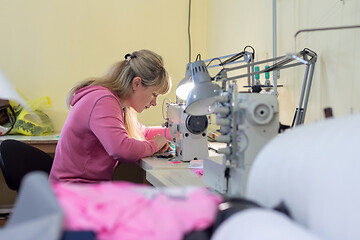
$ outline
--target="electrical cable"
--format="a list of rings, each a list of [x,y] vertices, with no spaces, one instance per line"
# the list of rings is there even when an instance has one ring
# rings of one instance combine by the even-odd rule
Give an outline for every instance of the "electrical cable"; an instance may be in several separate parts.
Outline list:
[[[245,46],[243,51],[246,52],[246,48],[251,48],[253,50],[252,55],[253,60],[255,60],[255,50],[252,46],[248,45],[249,46]]]
[[[191,60],[191,41],[190,28],[191,12],[191,0],[189,0],[188,15],[188,43],[189,47],[188,45],[189,49],[189,61],[188,61],[190,64]]]
[[[215,151],[213,152],[218,153],[218,150],[214,148],[209,145],[208,146],[208,150]]]
[[[206,67],[207,67],[211,64],[213,60],[217,60],[221,63],[219,65],[223,67],[221,68],[224,68],[223,64],[224,65],[220,58],[214,58],[212,59],[211,59],[209,63],[208,63]]]

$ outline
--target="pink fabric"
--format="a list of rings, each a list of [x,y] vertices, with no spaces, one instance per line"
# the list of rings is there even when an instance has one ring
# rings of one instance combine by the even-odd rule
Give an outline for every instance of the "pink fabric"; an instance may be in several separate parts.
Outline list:
[[[210,192],[204,188],[191,188],[187,193],[185,188],[178,188],[177,191],[184,192],[181,196],[172,194],[173,190],[159,189],[143,185],[123,182],[103,182],[105,183],[93,184],[56,183],[52,186],[61,206],[65,213],[65,219],[64,226],[66,230],[91,230],[96,233],[97,239],[102,240],[124,239],[131,240],[139,239],[156,240],[182,239],[185,234],[195,230],[204,230],[212,224],[216,216],[218,204],[223,200],[221,196]]]
[[[55,157],[50,176],[50,181],[81,182],[87,182],[91,183],[111,180],[113,175],[114,170],[118,162],[134,162],[143,157],[149,156],[159,150],[156,143],[150,138],[157,134],[164,134],[164,129],[158,128],[149,128],[142,126],[142,130],[146,135],[147,141],[141,141],[129,138],[124,123],[124,116],[122,107],[117,96],[108,89],[100,86],[90,86],[78,90],[72,100],[71,105],[73,106],[62,129],[56,150]]]

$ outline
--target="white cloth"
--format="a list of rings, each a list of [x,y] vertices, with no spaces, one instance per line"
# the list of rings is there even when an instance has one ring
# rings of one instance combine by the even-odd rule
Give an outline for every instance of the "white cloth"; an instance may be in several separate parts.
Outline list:
[[[347,117],[327,120],[312,124],[301,126],[286,132],[273,139],[258,155],[250,172],[247,187],[247,197],[266,207],[273,207],[283,201],[289,209],[295,221],[325,239],[337,239],[341,240],[352,239],[360,239],[360,228],[358,224],[360,217],[360,159],[359,155],[360,133],[360,114]]]
[[[310,232],[284,215],[276,211],[258,208],[256,208],[242,211],[235,214],[225,221],[215,232],[211,239],[212,240],[254,240],[318,240],[322,239]]]
[[[5,75],[1,69],[0,70],[0,99],[7,100],[12,100],[18,103],[28,110],[28,111],[32,113],[32,111],[31,109],[26,102],[20,95],[16,90],[8,79]]]

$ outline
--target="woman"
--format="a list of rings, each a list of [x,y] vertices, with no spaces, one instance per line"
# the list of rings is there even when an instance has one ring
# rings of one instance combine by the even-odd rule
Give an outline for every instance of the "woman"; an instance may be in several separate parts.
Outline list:
[[[144,127],[137,120],[135,111],[139,113],[148,108],[157,104],[157,98],[159,94],[166,94],[170,90],[171,82],[168,74],[164,67],[162,58],[154,52],[147,50],[141,50],[125,56],[125,60],[117,63],[102,77],[88,80],[74,87],[70,92],[67,99],[68,105],[72,107],[63,127],[56,150],[55,157],[50,176],[50,181],[57,182],[74,182],[93,183],[112,180],[113,173],[118,162],[134,162],[143,157],[149,156],[159,151],[163,152],[169,149],[169,145],[165,136],[165,129],[158,127]]]

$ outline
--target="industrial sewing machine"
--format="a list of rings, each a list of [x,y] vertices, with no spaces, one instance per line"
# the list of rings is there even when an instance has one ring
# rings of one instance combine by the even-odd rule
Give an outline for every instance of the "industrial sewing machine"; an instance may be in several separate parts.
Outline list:
[[[252,93],[238,93],[234,99],[230,93],[224,93],[214,110],[216,117],[216,124],[220,126],[221,135],[216,138],[216,142],[222,142],[227,144],[226,148],[218,149],[220,156],[209,157],[204,160],[204,175],[203,179],[205,184],[221,193],[231,196],[239,196],[244,192],[249,171],[256,156],[266,143],[278,134],[279,125],[278,108],[278,104],[276,96],[268,94]],[[236,104],[232,104],[229,98],[233,98]]]
[[[176,155],[175,159],[183,161],[189,161],[193,160],[202,159],[201,160],[208,156],[208,149],[207,134],[208,120],[205,115],[197,116],[190,115],[184,112],[185,107],[184,104],[178,103],[170,103],[166,105],[167,121],[165,124],[169,129],[175,146],[175,151]]]
[[[258,153],[270,140],[278,134],[280,124],[277,97],[276,92],[268,91],[278,86],[267,83],[263,86],[255,79],[256,75],[302,65],[306,67],[302,91],[300,97],[299,106],[295,111],[293,127],[304,122],[311,85],[317,54],[307,48],[300,52],[271,59],[255,62],[253,54],[244,50],[242,53],[237,54],[222,62],[221,57],[203,61],[197,60],[189,65],[190,78],[195,85],[186,98],[185,113],[194,116],[212,114],[216,114],[216,122],[220,127],[221,136],[217,137],[215,141],[226,143],[226,148],[218,149],[219,157],[209,157],[204,160],[204,183],[219,192],[231,196],[244,196],[247,177],[252,164]],[[217,66],[223,68],[212,78],[208,72],[210,64],[215,59],[221,61]],[[249,91],[245,92],[238,91],[237,79],[247,78]],[[228,77],[228,72],[243,69],[248,72],[242,74]],[[224,66],[244,57],[244,60],[236,61],[242,65],[229,68]],[[265,87],[266,93],[261,93],[261,87]],[[271,66],[267,65],[268,62],[274,62]],[[205,61],[210,61],[206,66]],[[262,71],[258,66],[263,66]],[[254,90],[260,88],[260,91]]]

